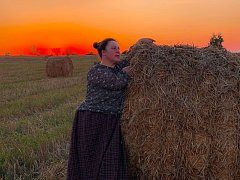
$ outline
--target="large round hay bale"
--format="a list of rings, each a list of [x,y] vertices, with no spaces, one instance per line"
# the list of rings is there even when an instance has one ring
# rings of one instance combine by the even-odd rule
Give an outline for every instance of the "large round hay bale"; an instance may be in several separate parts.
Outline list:
[[[141,179],[240,179],[240,132],[240,62],[237,56],[225,50],[221,50],[212,48],[199,48],[181,45],[175,46],[163,46],[150,43],[138,43],[132,47],[131,51],[126,54],[132,66],[130,73],[132,79],[126,92],[126,96],[124,112],[122,118],[122,128],[129,157],[130,167],[131,173]]]
[[[47,58],[46,69],[47,76],[52,77],[67,76],[72,75],[73,71],[73,65],[72,61],[69,57],[65,56],[51,56]]]

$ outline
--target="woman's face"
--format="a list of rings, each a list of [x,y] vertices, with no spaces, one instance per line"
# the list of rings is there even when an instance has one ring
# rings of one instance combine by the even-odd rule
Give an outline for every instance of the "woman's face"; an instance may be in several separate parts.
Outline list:
[[[120,61],[120,49],[118,43],[115,41],[109,41],[105,49],[105,50],[102,51],[102,57],[106,59],[112,63],[114,63],[114,64]]]

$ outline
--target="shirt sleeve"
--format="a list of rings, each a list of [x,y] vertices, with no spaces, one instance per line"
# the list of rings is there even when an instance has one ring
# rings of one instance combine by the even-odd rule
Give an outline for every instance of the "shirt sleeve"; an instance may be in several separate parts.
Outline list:
[[[87,77],[89,85],[90,84],[92,84],[101,88],[103,88],[113,90],[121,90],[125,88],[127,86],[129,77],[127,73],[123,71],[119,71],[115,72],[110,69],[102,68],[94,68],[90,70]]]
[[[129,61],[125,58],[126,59],[123,59],[118,63],[115,65],[118,66],[119,69],[123,69],[125,67],[129,65]]]

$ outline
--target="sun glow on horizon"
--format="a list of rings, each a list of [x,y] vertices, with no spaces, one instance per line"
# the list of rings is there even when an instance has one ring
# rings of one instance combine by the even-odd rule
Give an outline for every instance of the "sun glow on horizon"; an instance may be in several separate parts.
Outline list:
[[[213,33],[222,33],[224,40],[223,46],[229,50],[234,51],[240,51],[240,25],[239,21],[240,17],[240,12],[237,7],[240,7],[240,1],[236,0],[230,0],[227,2],[224,0],[214,0],[210,1],[206,0],[199,1],[195,0],[182,0],[184,1],[172,0],[167,1],[161,0],[134,0],[130,1],[124,0],[120,2],[113,0],[105,0],[101,1],[97,0],[89,1],[85,1],[69,0],[67,4],[64,0],[54,0],[50,1],[44,0],[40,2],[28,0],[13,0],[10,2],[6,0],[2,0],[0,8],[0,56],[6,53],[15,54],[33,54],[34,51],[40,54],[44,54],[51,53],[53,49],[61,49],[61,53],[72,53],[83,54],[96,51],[92,46],[93,42],[102,40],[107,37],[112,37],[119,41],[122,51],[127,49],[140,38],[145,37],[149,37],[155,39],[157,44],[164,44],[168,45],[179,44],[193,44],[196,46],[207,46],[210,38]]]

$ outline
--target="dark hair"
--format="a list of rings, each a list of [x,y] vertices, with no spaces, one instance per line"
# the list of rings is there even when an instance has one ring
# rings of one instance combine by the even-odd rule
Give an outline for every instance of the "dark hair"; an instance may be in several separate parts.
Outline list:
[[[93,45],[94,48],[97,49],[99,55],[102,59],[102,50],[106,50],[105,49],[109,41],[117,41],[115,39],[111,38],[107,38],[105,39],[100,42],[94,42]]]

